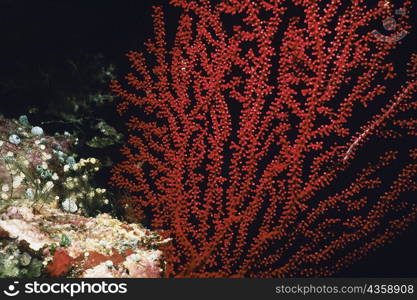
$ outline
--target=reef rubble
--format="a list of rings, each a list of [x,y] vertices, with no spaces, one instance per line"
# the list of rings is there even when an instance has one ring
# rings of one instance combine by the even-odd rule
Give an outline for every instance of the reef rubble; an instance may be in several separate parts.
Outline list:
[[[158,234],[147,229],[138,224],[129,224],[116,219],[107,214],[101,214],[95,217],[87,217],[77,214],[67,213],[50,203],[42,205],[33,205],[29,202],[16,202],[8,207],[0,216],[0,277],[67,277],[90,278],[157,278],[162,276],[164,264],[162,253],[157,247],[169,241],[161,238]]]

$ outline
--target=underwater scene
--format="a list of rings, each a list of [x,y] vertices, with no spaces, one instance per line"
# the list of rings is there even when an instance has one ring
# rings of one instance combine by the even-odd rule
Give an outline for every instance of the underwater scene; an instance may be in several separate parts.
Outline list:
[[[232,278],[417,277],[417,10],[415,1],[321,0],[190,0],[104,1],[0,0],[1,65],[0,75],[0,278]]]

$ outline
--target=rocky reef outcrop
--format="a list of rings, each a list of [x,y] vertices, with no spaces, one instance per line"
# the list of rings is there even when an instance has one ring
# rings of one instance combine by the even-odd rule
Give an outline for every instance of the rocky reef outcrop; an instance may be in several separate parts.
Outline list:
[[[125,222],[118,219],[111,213],[114,202],[105,188],[98,186],[93,179],[95,173],[101,168],[99,159],[92,157],[82,157],[72,151],[72,146],[77,143],[77,138],[68,133],[58,134],[51,136],[46,135],[41,127],[31,125],[26,116],[22,116],[17,120],[7,119],[0,117],[0,277],[110,277],[115,278],[132,277],[139,278],[160,277],[165,269],[162,252],[157,248],[170,240],[164,240],[158,233],[150,231],[139,224]]]

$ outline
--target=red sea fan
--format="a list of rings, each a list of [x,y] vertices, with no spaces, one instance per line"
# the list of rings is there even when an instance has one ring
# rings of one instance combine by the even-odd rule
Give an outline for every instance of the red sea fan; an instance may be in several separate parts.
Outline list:
[[[127,88],[118,81],[112,81],[112,89],[121,99],[116,110],[126,118],[130,134],[122,153],[126,159],[113,168],[111,183],[131,194],[130,207],[150,216],[153,227],[162,229],[174,240],[164,249],[167,260],[167,276],[210,277],[260,277],[329,276],[388,242],[416,219],[417,206],[412,193],[416,191],[416,148],[409,142],[416,136],[416,55],[410,60],[408,78],[400,84],[391,56],[402,42],[394,38],[381,39],[374,29],[385,19],[392,16],[395,8],[388,1],[315,1],[285,0],[249,1],[174,0],[170,2],[183,10],[173,44],[168,46],[162,9],[157,6],[154,11],[155,37],[147,43],[147,53],[129,52],[134,72],[126,76]],[[397,27],[409,33],[408,12],[397,17]],[[410,12],[411,1],[404,1],[401,11]]]

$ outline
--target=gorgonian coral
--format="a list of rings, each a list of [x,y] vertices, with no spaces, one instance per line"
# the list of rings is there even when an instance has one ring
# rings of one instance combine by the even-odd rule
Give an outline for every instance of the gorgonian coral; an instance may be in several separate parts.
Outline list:
[[[130,136],[122,151],[125,159],[113,168],[111,183],[131,193],[129,205],[141,214],[148,213],[154,227],[163,229],[174,240],[165,248],[168,276],[243,277],[328,276],[389,241],[416,218],[417,205],[409,193],[415,191],[417,149],[408,141],[416,135],[416,121],[413,116],[416,106],[416,55],[410,61],[408,78],[399,84],[392,55],[401,43],[397,38],[381,39],[373,28],[394,14],[394,5],[386,1],[375,2],[358,0],[350,1],[285,0],[249,1],[171,0],[172,4],[183,9],[172,46],[167,41],[163,12],[159,6],[154,11],[155,37],[148,42],[146,54],[132,51],[128,53],[134,71],[126,76],[127,88],[118,81],[112,81],[112,89],[121,98],[116,110],[126,118]],[[407,33],[412,29],[408,24],[411,1],[402,3],[403,13],[396,16],[397,26]]]

